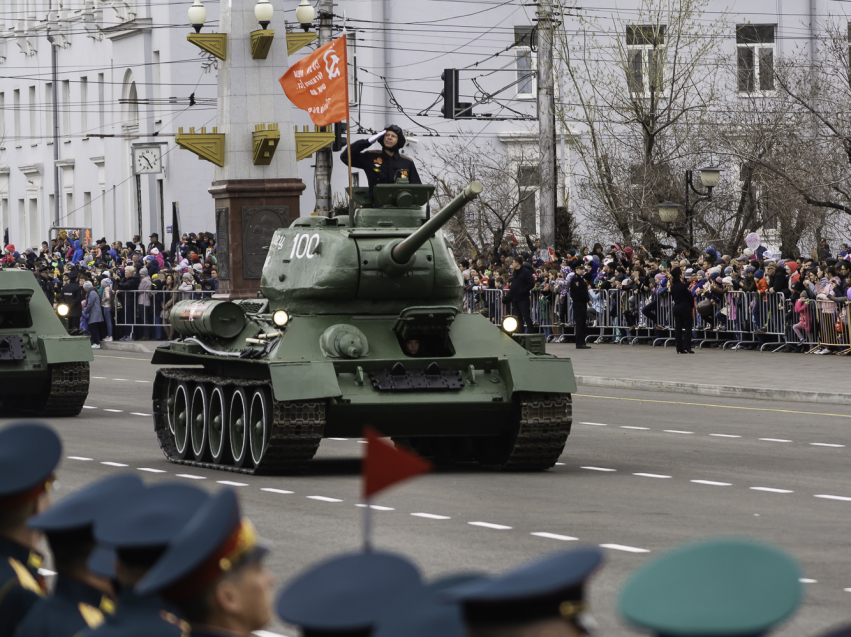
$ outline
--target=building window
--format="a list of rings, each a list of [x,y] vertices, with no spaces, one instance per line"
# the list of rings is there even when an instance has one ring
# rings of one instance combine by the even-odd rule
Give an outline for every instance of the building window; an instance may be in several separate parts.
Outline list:
[[[14,119],[14,126],[15,148],[21,148],[21,103],[20,90],[16,88],[13,93]]]
[[[737,54],[737,84],[738,92],[743,94],[766,93],[774,91],[775,25],[737,25],[736,32]]]
[[[61,85],[62,89],[62,104],[63,126],[63,135],[65,143],[70,142],[71,130],[71,95],[70,80],[63,80]]]
[[[666,54],[665,45],[665,39],[666,25],[628,25],[626,29],[626,50],[627,78],[630,94],[635,97],[649,97],[660,90],[663,80],[664,59]]]
[[[349,94],[349,102],[351,106],[355,106],[359,103],[357,67],[357,53],[356,34],[346,37],[347,45],[348,86]]]
[[[88,98],[88,81],[87,77],[81,77],[80,80],[81,128],[81,132],[84,139],[88,139],[88,120],[87,116]]]
[[[38,116],[38,109],[35,86],[31,86],[29,89],[29,109],[30,131],[30,141],[32,147],[38,144]]]
[[[45,114],[46,132],[45,130],[46,143],[51,144],[53,143],[53,129],[54,125],[53,120],[53,87],[52,83],[45,83]]]
[[[525,233],[537,234],[538,230],[537,199],[537,193],[541,185],[540,167],[535,166],[519,166],[518,171],[518,184],[519,222],[521,230]]]
[[[104,73],[98,73],[98,105],[99,110],[98,127],[98,132],[103,132],[105,127],[105,86]]]
[[[6,115],[5,100],[5,93],[0,92],[0,149],[5,149],[6,136],[5,113]],[[2,231],[3,227],[0,221],[0,231]]]
[[[535,98],[537,94],[537,32],[532,26],[515,26],[514,31],[515,40],[514,47],[516,62],[517,82],[516,87],[517,97],[523,99]]]

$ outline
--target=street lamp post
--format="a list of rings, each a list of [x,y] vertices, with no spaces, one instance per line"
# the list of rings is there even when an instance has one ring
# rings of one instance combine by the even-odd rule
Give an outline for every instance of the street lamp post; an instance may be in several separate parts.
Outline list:
[[[693,226],[694,206],[699,202],[712,200],[712,189],[719,184],[721,168],[717,167],[708,167],[700,169],[700,176],[701,184],[708,190],[704,193],[695,188],[693,181],[693,170],[687,170],[685,176],[685,209],[686,217],[685,222],[688,227],[689,235],[690,250],[694,250],[694,230]],[[667,201],[658,204],[658,208],[660,219],[663,223],[674,223],[679,215],[679,209],[683,207],[679,204]],[[668,236],[675,236],[673,232],[685,229],[685,226],[679,226],[667,231]],[[692,202],[690,198],[690,191],[699,196]]]

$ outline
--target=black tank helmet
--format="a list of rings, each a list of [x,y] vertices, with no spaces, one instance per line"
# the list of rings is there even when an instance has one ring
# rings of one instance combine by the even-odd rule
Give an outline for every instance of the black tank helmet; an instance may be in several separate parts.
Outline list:
[[[390,125],[383,129],[387,132],[392,132],[396,134],[398,138],[397,144],[392,148],[388,150],[399,151],[406,145],[406,140],[404,134],[402,130],[399,126],[395,125]],[[383,142],[384,137],[382,135],[382,145],[384,145]]]

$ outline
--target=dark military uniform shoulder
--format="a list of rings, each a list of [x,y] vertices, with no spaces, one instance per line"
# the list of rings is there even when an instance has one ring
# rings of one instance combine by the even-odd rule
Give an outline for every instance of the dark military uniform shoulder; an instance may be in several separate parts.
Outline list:
[[[19,624],[33,605],[46,595],[44,583],[37,570],[42,562],[41,556],[25,547],[5,538],[0,538],[0,637],[9,637],[13,635]]]
[[[19,627],[16,637],[73,637],[87,628],[94,628],[102,624],[106,615],[114,612],[114,602],[100,591],[79,581],[60,577],[52,596],[38,601],[31,609]]]

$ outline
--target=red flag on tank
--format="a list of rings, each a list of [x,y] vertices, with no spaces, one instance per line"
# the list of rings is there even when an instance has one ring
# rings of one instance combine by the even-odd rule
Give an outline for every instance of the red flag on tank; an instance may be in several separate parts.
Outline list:
[[[364,430],[364,436],[367,442],[365,456],[363,462],[363,496],[368,499],[378,492],[394,484],[428,471],[432,468],[431,463],[412,452],[397,448],[392,444],[382,440],[381,435],[377,430],[367,426]]]
[[[348,116],[348,76],[346,35],[330,42],[291,66],[287,72],[278,79],[289,100],[297,107],[308,112],[315,125],[322,126],[346,120]]]

